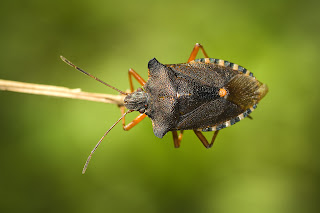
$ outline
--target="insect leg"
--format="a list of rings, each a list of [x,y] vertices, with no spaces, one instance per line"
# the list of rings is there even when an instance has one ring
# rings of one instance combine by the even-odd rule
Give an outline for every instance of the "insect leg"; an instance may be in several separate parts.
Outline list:
[[[191,61],[195,60],[196,57],[198,53],[199,49],[200,48],[205,58],[209,58],[202,45],[198,43],[196,43],[187,62],[189,63]]]
[[[134,77],[141,85],[141,87],[142,85],[143,87],[146,82],[137,72],[130,68],[128,72],[129,78],[129,80],[131,92],[134,92],[133,82],[132,81],[132,77]]]
[[[127,109],[123,106],[120,106],[121,115],[123,115],[125,113],[125,109]],[[126,126],[125,121],[125,117],[123,117],[122,120],[122,124],[123,128]]]
[[[147,115],[143,113],[139,115],[136,117],[136,118],[126,125],[125,124],[124,122],[123,124],[123,129],[127,131],[134,127],[135,126],[144,119]]]
[[[146,116],[146,114],[141,114],[136,117],[136,118],[126,125],[125,122],[125,117],[122,118],[122,125],[124,130],[127,131],[134,127],[136,125],[143,120]],[[125,113],[125,109],[127,109],[123,106],[120,106],[121,114],[123,115]]]
[[[210,145],[207,140],[204,136],[200,131],[194,130],[194,132],[202,143],[206,148],[210,148]]]
[[[132,77],[133,77],[143,86],[146,82],[139,74],[132,69],[130,68],[128,72],[129,77],[129,81],[130,87],[131,92],[134,92],[133,82],[132,81]],[[127,125],[125,123],[125,117],[123,117],[122,122],[122,123],[124,130],[128,130],[130,129],[142,120],[145,116],[138,122],[134,124],[132,124],[139,116],[138,117]],[[125,112],[125,108],[124,106],[120,106],[121,114],[123,115]]]
[[[202,143],[206,148],[211,148],[219,131],[215,131],[210,144],[208,142],[204,135],[199,131],[195,130],[194,131],[194,132]]]
[[[178,136],[177,131],[172,131],[173,138],[174,142],[174,146],[175,148],[179,148],[180,146],[180,145],[182,138],[183,134],[183,130],[181,130]]]
[[[218,133],[219,133],[219,130],[215,131],[210,144],[210,146],[211,148],[216,138]]]

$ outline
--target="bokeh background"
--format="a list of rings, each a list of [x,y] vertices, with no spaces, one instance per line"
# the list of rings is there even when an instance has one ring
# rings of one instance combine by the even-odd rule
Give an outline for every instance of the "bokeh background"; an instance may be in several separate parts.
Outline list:
[[[209,56],[237,63],[252,71],[259,80],[269,85],[269,92],[252,115],[254,120],[245,119],[238,124],[221,131],[212,149],[206,150],[191,131],[185,133],[180,149],[174,149],[171,133],[160,139],[154,137],[150,120],[146,119],[131,131],[124,132],[120,124],[112,130],[95,154],[85,176],[80,173],[90,151],[103,134],[120,116],[120,110],[113,105],[76,100],[31,95],[0,91],[0,163],[0,212],[217,212],[221,213],[246,212],[270,213],[319,212],[320,207],[319,112],[319,75],[320,24],[319,1],[291,1],[287,0],[253,1],[171,1],[167,0],[157,1],[61,1],[20,0],[16,1],[1,1],[0,6],[0,79],[78,88],[85,91],[114,94],[118,93],[72,69],[61,61],[59,56],[63,55],[79,66],[122,90],[128,89],[127,70],[131,67],[147,79],[147,62],[155,56],[162,63],[185,63],[196,41],[203,44]]]

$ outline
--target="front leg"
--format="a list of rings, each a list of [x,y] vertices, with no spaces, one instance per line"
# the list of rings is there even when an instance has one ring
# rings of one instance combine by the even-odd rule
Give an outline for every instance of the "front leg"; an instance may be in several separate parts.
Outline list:
[[[135,91],[134,90],[132,78],[133,77],[138,81],[141,86],[145,86],[144,85],[146,82],[137,72],[130,68],[128,72],[129,80],[130,87],[131,93]],[[145,114],[140,114],[132,121],[128,124],[126,126],[125,121],[125,117],[123,117],[122,122],[123,129],[127,131],[134,127],[136,125],[143,120],[146,116]],[[120,106],[121,113],[122,115],[125,113],[125,109],[127,109],[123,106]]]
[[[127,131],[134,127],[135,126],[143,120],[147,115],[143,113],[140,114],[133,120],[129,123],[127,124],[125,124],[125,117],[122,118],[122,125],[124,130]],[[123,106],[120,107],[121,112],[122,116],[125,112],[125,107]]]
[[[139,82],[141,86],[144,86],[146,82],[137,72],[130,68],[128,72],[129,77],[129,81],[131,92],[134,92],[134,90],[132,78],[133,77]]]

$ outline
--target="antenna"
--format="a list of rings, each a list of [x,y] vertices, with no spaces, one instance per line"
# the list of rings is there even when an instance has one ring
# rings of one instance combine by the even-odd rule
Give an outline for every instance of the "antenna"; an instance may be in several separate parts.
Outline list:
[[[106,83],[98,78],[83,70],[75,65],[64,57],[62,56],[59,57],[63,60],[61,61],[63,61],[67,64],[81,72],[96,80],[105,85],[121,93],[121,94],[128,95],[128,93],[122,91]]]
[[[96,150],[101,143],[104,138],[113,128],[116,124],[120,122],[123,117],[127,114],[132,112],[134,110],[129,110],[123,114],[118,121],[115,122],[109,129],[102,137],[91,152],[87,159],[87,160],[82,171],[82,174],[85,174],[86,171],[89,163],[91,159],[92,155]]]

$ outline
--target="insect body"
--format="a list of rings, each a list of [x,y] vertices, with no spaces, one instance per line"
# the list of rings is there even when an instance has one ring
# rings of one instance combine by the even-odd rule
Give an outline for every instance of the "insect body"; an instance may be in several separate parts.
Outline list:
[[[162,138],[168,131],[172,131],[175,147],[179,147],[182,138],[183,130],[193,130],[197,136],[206,148],[210,148],[213,144],[216,137],[220,129],[231,126],[249,115],[256,107],[258,102],[264,97],[268,90],[267,86],[256,80],[252,73],[242,67],[224,60],[209,58],[203,48],[200,44],[196,44],[187,63],[177,64],[162,64],[155,59],[150,60],[148,64],[148,81],[144,81],[134,70],[129,69],[129,80],[132,93],[125,93],[116,89],[118,91],[126,95],[124,100],[124,104],[121,108],[123,116],[108,130],[104,136],[122,119],[124,129],[129,130],[147,116],[151,119],[155,136]],[[124,117],[128,112],[137,111],[141,114],[126,126]],[[215,131],[210,144],[201,132],[203,131]],[[115,88],[107,84],[78,68],[64,58],[62,59],[70,65],[110,87]],[[132,81],[132,76],[143,86],[134,91]],[[195,59],[200,48],[206,58]],[[84,168],[84,172],[93,153],[103,138],[103,136],[90,155]],[[125,114],[125,108],[129,109]],[[177,130],[181,131],[178,136]]]

